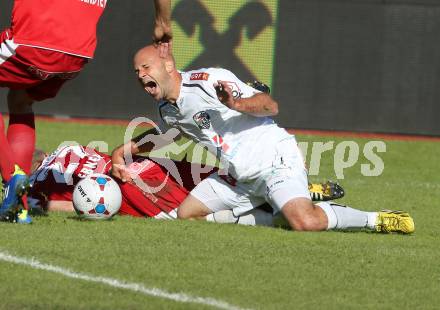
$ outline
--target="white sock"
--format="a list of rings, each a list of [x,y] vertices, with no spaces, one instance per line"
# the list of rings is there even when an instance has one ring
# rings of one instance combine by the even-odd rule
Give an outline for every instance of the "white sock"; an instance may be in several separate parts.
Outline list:
[[[327,216],[328,220],[328,229],[341,229],[366,228],[374,229],[377,213],[375,212],[366,212],[351,208],[346,206],[342,206],[331,202],[323,202],[316,204],[323,209]]]
[[[225,223],[234,223],[242,225],[254,226],[258,225],[259,226],[273,226],[273,215],[260,209],[253,209],[239,216],[235,216],[231,210],[223,210],[210,214],[206,216],[206,220],[210,222]]]
[[[325,202],[321,202],[316,204],[319,207],[324,211],[327,216],[328,221],[328,225],[327,230],[334,229],[336,226],[338,221],[337,218],[336,214],[331,207],[329,203]]]
[[[206,221],[210,222],[223,223],[236,223],[238,222],[238,218],[234,216],[232,210],[222,210],[214,213],[212,213],[206,216]]]
[[[376,228],[376,221],[378,214],[378,212],[366,212],[368,213],[367,228],[372,229],[370,230],[375,230]]]

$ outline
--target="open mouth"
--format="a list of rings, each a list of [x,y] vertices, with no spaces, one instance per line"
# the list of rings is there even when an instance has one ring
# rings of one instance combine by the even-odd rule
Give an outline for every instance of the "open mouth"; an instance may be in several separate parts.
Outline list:
[[[157,86],[156,82],[152,81],[147,81],[149,82],[144,83],[144,89],[150,94],[154,94],[156,92]]]

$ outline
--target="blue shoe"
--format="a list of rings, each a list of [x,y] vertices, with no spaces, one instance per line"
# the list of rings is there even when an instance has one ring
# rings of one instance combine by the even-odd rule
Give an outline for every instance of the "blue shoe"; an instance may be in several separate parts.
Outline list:
[[[32,219],[29,215],[27,210],[23,209],[21,209],[21,210],[17,212],[15,222],[19,224],[30,224],[32,223]]]
[[[22,196],[26,194],[30,187],[29,178],[18,165],[15,165],[15,170],[13,174],[11,179],[4,186],[4,198],[1,204],[0,211],[0,216],[3,216],[9,213],[17,213]]]

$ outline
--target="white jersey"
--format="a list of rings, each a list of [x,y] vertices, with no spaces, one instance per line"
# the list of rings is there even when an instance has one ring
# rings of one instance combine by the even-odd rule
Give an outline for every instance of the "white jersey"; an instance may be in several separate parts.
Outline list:
[[[229,108],[218,100],[214,86],[219,80],[226,81],[232,89],[235,98],[248,98],[260,92],[240,81],[231,71],[218,68],[208,68],[186,72],[182,72],[182,81],[180,94],[175,104],[164,101],[160,102],[158,106],[160,119],[167,127],[174,127],[196,141],[208,146],[211,150],[216,148],[217,156],[228,163],[228,173],[238,181],[245,181],[257,178],[262,169],[270,167],[273,160],[274,148],[278,141],[291,137],[285,130],[281,128],[269,117],[257,117],[236,111]]]

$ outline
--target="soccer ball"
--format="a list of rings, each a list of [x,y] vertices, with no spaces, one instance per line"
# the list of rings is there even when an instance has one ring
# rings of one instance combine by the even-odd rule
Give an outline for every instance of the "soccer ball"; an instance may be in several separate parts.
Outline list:
[[[122,197],[120,189],[117,183],[109,176],[102,174],[93,174],[80,181],[74,188],[73,197],[73,206],[78,215],[84,218],[91,219],[108,219],[110,218],[119,211],[121,205]]]

